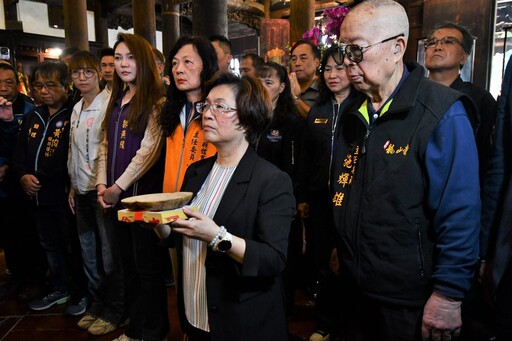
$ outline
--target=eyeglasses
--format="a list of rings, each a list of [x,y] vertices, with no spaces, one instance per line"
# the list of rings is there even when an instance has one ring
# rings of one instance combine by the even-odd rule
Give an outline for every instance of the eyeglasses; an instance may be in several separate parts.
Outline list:
[[[434,38],[426,39],[424,45],[425,49],[430,48],[432,48],[438,45],[438,44],[450,46],[458,44],[462,47],[462,44],[457,38],[449,36],[445,36],[444,38],[438,39]]]
[[[390,41],[399,37],[404,36],[404,34],[399,34],[392,37],[388,38],[376,43],[363,47],[356,44],[351,44],[343,45],[338,48],[338,53],[334,54],[333,57],[334,61],[338,64],[343,64],[344,58],[346,54],[349,60],[356,64],[360,63],[363,59],[363,55],[367,50],[376,45]]]
[[[61,86],[62,86],[61,84],[51,83],[49,81],[49,83],[42,84],[44,83],[35,83],[32,85],[35,90],[41,91],[43,88],[43,87],[47,89],[48,91],[52,91],[55,90],[56,87]]]
[[[72,79],[77,79],[79,78],[81,73],[83,74],[86,79],[92,78],[94,76],[95,72],[94,70],[90,69],[73,69],[71,75]]]
[[[200,113],[203,113],[210,109],[213,115],[217,116],[221,114],[221,113],[230,112],[236,112],[237,108],[230,107],[222,104],[213,103],[211,104],[204,102],[200,102],[196,104],[196,111]]]

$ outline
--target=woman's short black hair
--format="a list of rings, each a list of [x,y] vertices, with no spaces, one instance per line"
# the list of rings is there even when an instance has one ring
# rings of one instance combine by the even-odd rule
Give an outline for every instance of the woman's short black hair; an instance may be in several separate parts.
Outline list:
[[[324,103],[332,100],[332,92],[328,87],[326,83],[324,75],[326,66],[329,58],[331,55],[334,59],[334,55],[338,53],[339,46],[335,44],[324,51],[321,62],[320,67],[319,77],[320,87],[320,91],[317,103]]]

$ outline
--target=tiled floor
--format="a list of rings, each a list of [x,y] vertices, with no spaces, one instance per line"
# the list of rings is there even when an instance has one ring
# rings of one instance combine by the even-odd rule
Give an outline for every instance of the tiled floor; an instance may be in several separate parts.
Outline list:
[[[64,315],[65,305],[55,306],[43,312],[35,312],[30,310],[27,304],[17,302],[16,298],[9,298],[0,303],[0,341],[65,341],[69,340],[76,341],[86,340],[109,341],[123,333],[123,327],[107,335],[101,336],[93,336],[78,328],[76,324],[80,318]],[[312,302],[306,299],[299,293],[296,302],[296,312],[289,322],[290,341],[307,340],[314,329]],[[177,320],[176,303],[176,297],[173,286],[168,291],[168,302],[170,327],[169,341],[181,341],[183,337]],[[0,253],[0,280],[6,279],[3,253]]]

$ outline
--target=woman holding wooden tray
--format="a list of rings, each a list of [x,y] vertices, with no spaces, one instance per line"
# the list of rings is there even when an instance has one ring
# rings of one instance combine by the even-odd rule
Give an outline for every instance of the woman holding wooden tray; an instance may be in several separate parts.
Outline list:
[[[190,341],[203,340],[288,340],[282,281],[282,274],[285,267],[291,218],[295,205],[291,180],[288,175],[273,165],[259,157],[252,146],[267,123],[272,109],[269,95],[259,81],[230,74],[222,74],[211,82],[205,102],[196,104],[197,111],[201,113],[205,138],[217,148],[217,155],[192,164],[186,172],[182,190],[193,192],[194,196],[190,205],[198,207],[200,211],[184,210],[190,219],[176,221],[170,225],[157,225],[156,230],[161,238],[166,238],[176,247],[179,258],[178,299],[181,324]]]

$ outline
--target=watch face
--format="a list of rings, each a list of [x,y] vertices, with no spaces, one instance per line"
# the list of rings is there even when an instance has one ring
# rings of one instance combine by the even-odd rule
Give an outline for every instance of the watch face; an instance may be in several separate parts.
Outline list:
[[[221,240],[218,245],[217,247],[219,251],[224,252],[228,251],[230,250],[232,246],[232,242],[229,240]]]

